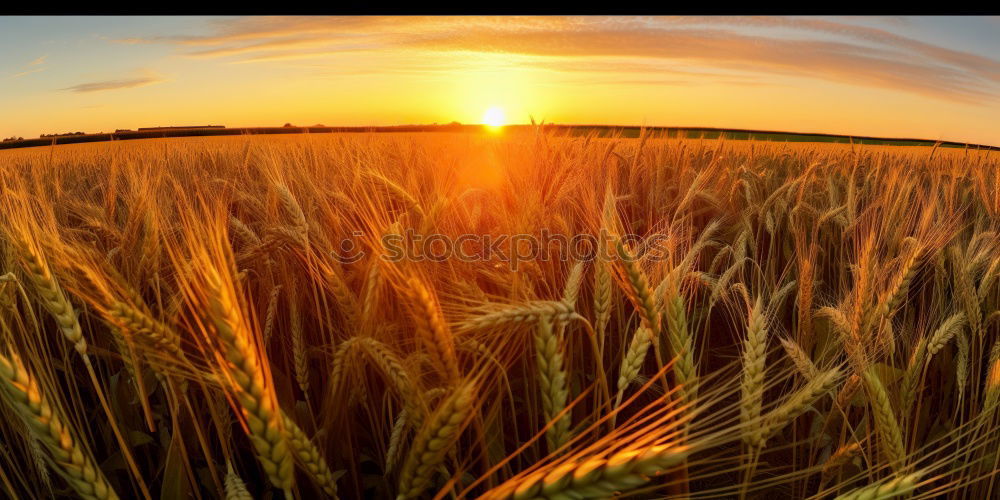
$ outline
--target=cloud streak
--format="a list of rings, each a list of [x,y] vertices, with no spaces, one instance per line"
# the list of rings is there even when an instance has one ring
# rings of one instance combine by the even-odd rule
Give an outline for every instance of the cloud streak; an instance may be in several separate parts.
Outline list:
[[[146,86],[164,82],[162,78],[151,76],[137,78],[112,80],[83,83],[60,89],[63,90],[78,93],[85,93],[114,90],[134,88]]]
[[[15,74],[10,78],[20,78],[31,74],[40,72],[45,71],[46,68],[35,68],[37,69],[32,69],[24,71]]]

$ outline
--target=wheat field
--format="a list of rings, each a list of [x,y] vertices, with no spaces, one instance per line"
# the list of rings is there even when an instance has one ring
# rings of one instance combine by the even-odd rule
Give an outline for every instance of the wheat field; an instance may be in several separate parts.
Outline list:
[[[147,140],[0,151],[0,491],[13,498],[483,498],[490,499],[675,498],[997,498],[1000,433],[1000,164],[995,153],[955,149],[668,139],[649,133],[638,139],[557,136],[538,130],[514,134],[364,134]],[[527,252],[515,242],[438,259],[412,237],[454,241],[465,235],[537,235],[591,235],[588,259]],[[393,258],[385,244],[392,235],[404,254]]]

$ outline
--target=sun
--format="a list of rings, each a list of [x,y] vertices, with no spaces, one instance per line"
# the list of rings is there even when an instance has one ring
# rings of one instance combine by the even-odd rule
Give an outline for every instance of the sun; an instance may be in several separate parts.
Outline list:
[[[483,124],[493,128],[498,128],[504,126],[506,122],[504,112],[502,108],[493,106],[487,109],[483,116],[482,124]]]

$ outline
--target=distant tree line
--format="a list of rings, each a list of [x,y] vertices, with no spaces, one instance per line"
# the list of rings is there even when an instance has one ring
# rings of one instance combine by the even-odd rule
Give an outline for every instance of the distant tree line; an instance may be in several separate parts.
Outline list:
[[[23,137],[13,136],[12,137],[6,138],[3,139],[3,142],[8,142],[25,140],[24,139]]]
[[[87,135],[83,132],[77,131],[79,132],[71,132],[58,134],[42,134],[39,136],[43,138],[48,137],[61,137],[66,136]]]

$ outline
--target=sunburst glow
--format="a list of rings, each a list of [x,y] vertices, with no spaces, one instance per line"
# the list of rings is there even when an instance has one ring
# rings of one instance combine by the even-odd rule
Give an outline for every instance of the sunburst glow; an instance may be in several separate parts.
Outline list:
[[[506,120],[504,110],[499,107],[489,107],[484,114],[482,122],[485,125],[495,128],[499,128],[506,124]]]

